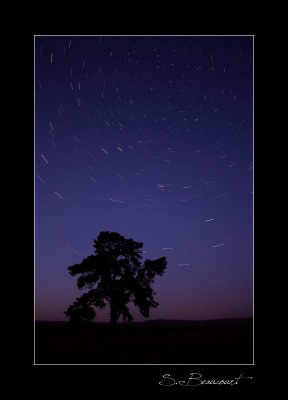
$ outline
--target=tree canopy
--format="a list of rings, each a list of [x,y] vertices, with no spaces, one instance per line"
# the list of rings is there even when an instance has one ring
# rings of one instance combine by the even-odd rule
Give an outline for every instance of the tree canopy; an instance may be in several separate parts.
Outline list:
[[[146,259],[141,265],[143,243],[128,239],[116,232],[102,231],[94,242],[95,254],[84,258],[82,262],[68,267],[69,273],[73,276],[80,275],[77,281],[78,289],[90,289],[80,297],[76,298],[75,302],[64,312],[72,323],[91,322],[96,314],[93,306],[97,308],[101,309],[109,305],[110,309],[110,319],[111,325],[115,325],[121,314],[124,321],[132,321],[133,319],[128,307],[128,303],[133,302],[140,312],[145,318],[149,318],[149,312],[151,307],[156,308],[159,304],[153,299],[156,292],[152,289],[151,285],[154,281],[156,275],[163,276],[167,265],[166,256],[153,260]]]

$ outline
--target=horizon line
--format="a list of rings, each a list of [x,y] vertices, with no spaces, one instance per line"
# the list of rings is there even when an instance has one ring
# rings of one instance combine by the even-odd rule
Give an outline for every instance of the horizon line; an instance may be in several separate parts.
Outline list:
[[[235,317],[219,318],[205,319],[201,320],[193,319],[166,319],[164,318],[148,319],[140,321],[133,321],[127,322],[123,321],[117,322],[117,324],[121,324],[122,323],[126,324],[137,323],[147,322],[158,321],[184,321],[195,322],[216,321],[225,320],[246,319],[252,319],[255,317],[251,316],[248,316],[244,317]],[[34,322],[65,322],[69,323],[69,321],[67,320],[50,320],[38,319],[34,319]],[[105,323],[110,324],[110,321],[91,321],[91,323]]]

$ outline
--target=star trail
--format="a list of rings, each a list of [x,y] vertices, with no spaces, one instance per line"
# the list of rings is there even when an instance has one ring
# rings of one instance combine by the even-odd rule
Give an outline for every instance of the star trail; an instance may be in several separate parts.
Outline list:
[[[79,294],[75,279],[69,275],[67,268],[93,253],[93,241],[102,230],[114,231],[144,243],[143,259],[166,256],[168,264],[165,275],[157,280],[154,286],[159,307],[151,311],[150,318],[181,319],[205,319],[251,317],[253,312],[253,36],[35,36],[35,134],[35,320],[65,320],[64,311]],[[96,311],[96,321],[109,321],[108,311]],[[131,308],[135,321],[144,319],[136,309]]]

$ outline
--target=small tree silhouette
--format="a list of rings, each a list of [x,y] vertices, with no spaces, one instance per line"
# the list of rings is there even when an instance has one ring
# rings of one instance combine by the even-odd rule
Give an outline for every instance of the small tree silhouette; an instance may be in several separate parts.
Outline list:
[[[70,318],[71,325],[89,324],[92,320],[96,315],[94,309],[90,306],[81,305],[77,302],[81,299],[77,298],[75,302],[71,305],[68,307],[67,311],[65,311],[66,316]]]
[[[91,289],[80,297],[64,312],[66,316],[70,318],[70,323],[90,323],[96,314],[92,306],[102,309],[108,304],[110,307],[110,320],[111,326],[115,326],[118,319],[122,315],[125,322],[134,320],[127,306],[128,302],[134,302],[134,305],[138,307],[141,313],[145,318],[149,318],[149,312],[151,307],[155,308],[159,305],[154,299],[155,292],[151,287],[156,275],[162,276],[167,265],[166,256],[155,260],[147,260],[141,266],[142,251],[143,243],[128,239],[115,232],[104,231],[99,234],[97,240],[94,240],[95,255],[88,256],[81,263],[68,267],[69,273],[73,276],[80,274],[77,283],[79,289]]]

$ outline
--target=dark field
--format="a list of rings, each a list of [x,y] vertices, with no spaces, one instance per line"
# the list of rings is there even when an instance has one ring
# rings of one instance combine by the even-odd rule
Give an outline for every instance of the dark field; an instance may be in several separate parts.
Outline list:
[[[111,329],[109,325],[104,323],[95,323],[88,327],[72,327],[66,322],[35,322],[35,364],[42,364],[253,364],[253,319],[235,319],[204,321],[177,321],[161,320],[125,325],[120,323],[116,328]]]

